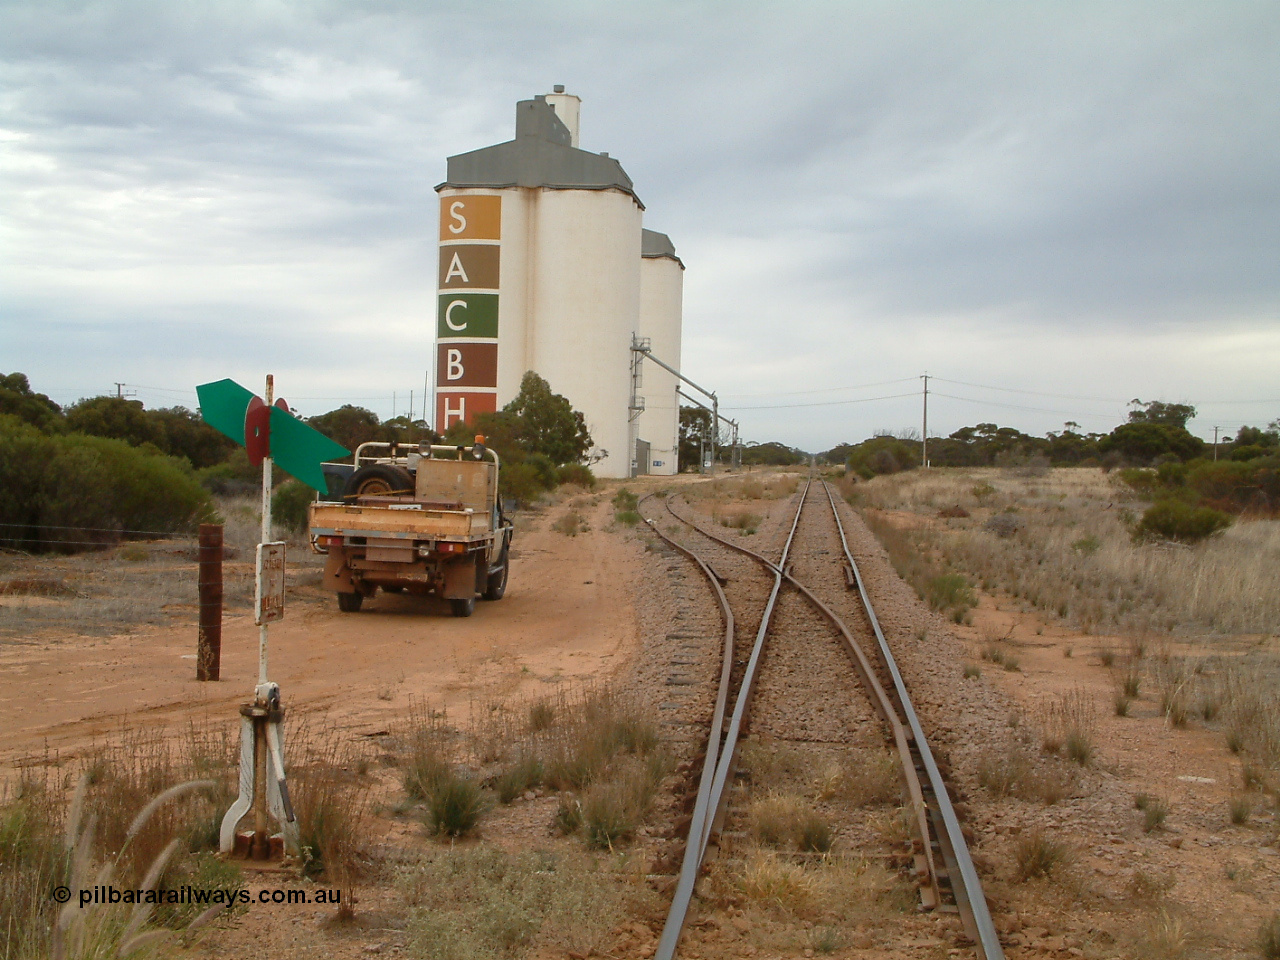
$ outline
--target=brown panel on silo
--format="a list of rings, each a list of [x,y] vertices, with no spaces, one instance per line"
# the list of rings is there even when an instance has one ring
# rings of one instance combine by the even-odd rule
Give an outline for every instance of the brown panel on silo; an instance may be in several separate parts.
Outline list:
[[[499,285],[500,246],[489,244],[442,245],[439,249],[439,290],[468,289],[497,289]]]
[[[438,387],[442,390],[459,386],[497,387],[497,341],[483,342],[464,342],[442,343],[438,345],[437,362]]]

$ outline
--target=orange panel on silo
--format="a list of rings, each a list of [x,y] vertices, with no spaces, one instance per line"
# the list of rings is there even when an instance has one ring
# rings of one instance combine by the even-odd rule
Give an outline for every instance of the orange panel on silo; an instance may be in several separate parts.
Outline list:
[[[452,425],[460,421],[473,422],[476,415],[482,413],[492,413],[497,411],[496,392],[458,392],[438,391],[436,397],[436,429],[441,432],[447,431]]]
[[[501,197],[486,195],[455,195],[441,197],[440,239],[444,241],[451,240],[499,240],[501,231]]]

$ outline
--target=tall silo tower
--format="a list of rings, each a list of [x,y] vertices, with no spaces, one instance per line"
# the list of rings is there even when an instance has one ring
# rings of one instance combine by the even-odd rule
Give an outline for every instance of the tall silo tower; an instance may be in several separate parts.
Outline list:
[[[524,372],[534,370],[584,414],[600,460],[594,468],[601,477],[628,477],[632,458],[629,416],[631,339],[641,323],[642,205],[623,167],[606,153],[593,153],[577,147],[579,99],[558,87],[554,93],[517,103],[516,139],[449,158],[447,180],[437,187],[441,200],[437,329],[436,428],[442,430],[477,413],[498,409],[516,396]]]
[[[648,340],[653,355],[667,364],[679,369],[681,353],[683,275],[684,267],[668,235],[645,229],[642,234],[642,256],[640,276],[640,311],[637,335]],[[637,464],[639,471],[659,475],[674,475],[678,470],[679,404],[677,394],[678,381],[672,374],[652,363],[644,363],[643,368],[643,383],[636,391],[644,397],[644,410],[638,418],[637,440],[649,445],[648,464]]]

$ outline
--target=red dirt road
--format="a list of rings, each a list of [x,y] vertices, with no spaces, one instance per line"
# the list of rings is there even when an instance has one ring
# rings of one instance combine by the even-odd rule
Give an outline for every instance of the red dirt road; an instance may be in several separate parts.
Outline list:
[[[285,704],[294,716],[323,714],[355,736],[387,728],[404,715],[411,698],[465,714],[469,701],[522,692],[542,683],[607,676],[634,648],[637,640],[631,593],[632,570],[641,552],[635,541],[596,536],[570,538],[547,530],[545,519],[527,516],[516,536],[508,594],[501,602],[479,603],[471,619],[451,618],[446,605],[433,599],[380,594],[358,614],[340,614],[332,597],[309,585],[291,592],[285,619],[270,629],[270,678],[280,684]],[[127,635],[92,637],[41,634],[0,646],[0,763],[11,776],[15,762],[53,752],[65,758],[76,755],[124,725],[179,730],[192,718],[234,721],[237,705],[251,698],[257,672],[258,629],[247,614],[224,620],[221,682],[203,684],[195,680],[196,623],[146,629]]]

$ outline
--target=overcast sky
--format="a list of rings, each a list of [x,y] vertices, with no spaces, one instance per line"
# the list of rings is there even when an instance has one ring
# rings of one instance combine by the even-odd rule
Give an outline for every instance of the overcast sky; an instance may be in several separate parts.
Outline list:
[[[920,425],[920,374],[931,374],[930,436],[987,420],[1041,434],[1073,419],[1088,431],[1114,428],[1133,397],[1195,403],[1199,435],[1280,418],[1280,10],[1275,3],[941,3],[303,2],[0,2],[0,373],[20,371],[61,404],[124,387],[150,406],[195,405],[194,385],[228,375],[259,391],[266,372],[304,416],[353,401],[387,416],[421,403],[434,319],[436,193],[448,156],[512,138],[515,103],[561,83],[583,98],[581,146],[620,158],[646,207],[645,226],[670,234],[685,265],[684,372],[717,392],[749,441],[779,440],[810,450]]]

